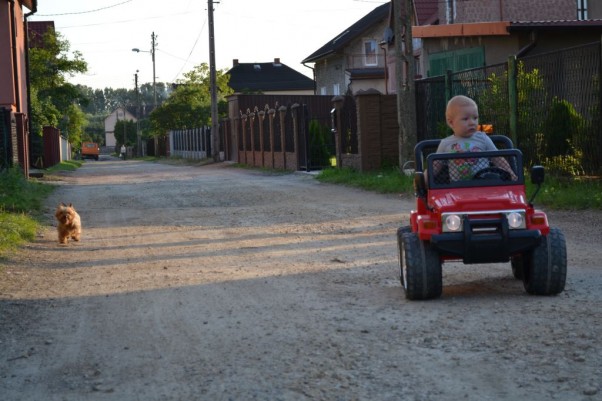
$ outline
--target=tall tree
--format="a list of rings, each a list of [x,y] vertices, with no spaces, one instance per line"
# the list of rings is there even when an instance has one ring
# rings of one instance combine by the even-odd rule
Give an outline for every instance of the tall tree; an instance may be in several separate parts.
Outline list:
[[[31,49],[30,54],[29,70],[32,111],[32,131],[40,135],[43,125],[51,125],[59,128],[68,135],[69,142],[78,147],[81,141],[81,134],[86,123],[85,117],[79,105],[86,102],[86,100],[76,86],[67,82],[67,77],[87,71],[87,65],[80,52],[76,51],[70,54],[70,43],[58,33],[48,32],[43,36],[42,45]]]
[[[164,103],[151,113],[151,119],[152,135],[157,136],[164,135],[168,130],[193,128],[208,125],[210,121],[211,113],[210,107],[211,103],[210,86],[209,67],[206,63],[202,63],[190,71],[184,74],[184,79],[175,84],[175,89]],[[216,72],[217,84],[220,102],[225,102],[225,97],[234,92],[228,87],[229,77],[224,69]]]

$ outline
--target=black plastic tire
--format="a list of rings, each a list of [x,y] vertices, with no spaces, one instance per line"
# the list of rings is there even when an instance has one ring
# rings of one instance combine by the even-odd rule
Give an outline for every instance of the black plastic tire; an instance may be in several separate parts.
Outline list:
[[[524,275],[524,257],[523,255],[519,255],[511,258],[511,263],[512,271],[514,278],[518,280],[522,280]]]
[[[567,257],[565,237],[559,229],[555,228],[551,228],[548,236],[543,238],[541,244],[533,250],[529,258],[525,259],[524,269],[523,282],[525,290],[530,294],[537,295],[555,295],[561,293],[565,288],[567,269]]]
[[[423,300],[437,298],[442,294],[442,273],[441,262],[438,253],[431,246],[428,242],[421,241],[416,233],[398,232],[398,236],[400,236],[399,246],[400,254],[399,254],[401,273],[401,282],[404,289],[406,298],[412,300]]]
[[[403,263],[401,257],[403,253],[402,244],[402,240],[403,234],[412,232],[410,226],[401,226],[397,231],[397,237],[398,251],[399,259],[400,271],[400,275],[399,277],[401,285],[404,286]]]

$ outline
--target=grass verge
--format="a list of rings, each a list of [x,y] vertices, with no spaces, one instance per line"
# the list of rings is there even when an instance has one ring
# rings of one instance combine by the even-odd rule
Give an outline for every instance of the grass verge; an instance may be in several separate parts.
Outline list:
[[[33,180],[26,180],[21,170],[11,168],[0,173],[0,257],[5,256],[7,252],[14,249],[19,245],[24,242],[33,240],[39,227],[43,200],[54,190],[54,186],[43,184]]]
[[[573,210],[590,209],[602,210],[602,181],[598,179],[563,179],[552,177],[547,177],[534,201],[537,204],[556,209],[569,209]],[[350,169],[326,169],[319,173],[316,178],[320,181],[350,186],[381,193],[399,193],[413,196],[413,179],[400,173],[397,169],[389,169],[373,172],[360,172]],[[527,180],[526,189],[528,197],[532,195],[537,188]]]
[[[413,194],[413,181],[411,177],[400,174],[398,170],[393,168],[374,172],[358,172],[352,169],[345,168],[341,169],[332,168],[321,171],[315,178],[321,182],[325,182],[345,185],[381,193],[402,193]]]

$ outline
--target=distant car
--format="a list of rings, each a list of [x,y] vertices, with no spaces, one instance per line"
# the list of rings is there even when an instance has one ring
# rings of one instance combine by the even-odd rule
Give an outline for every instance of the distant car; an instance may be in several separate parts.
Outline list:
[[[99,160],[99,154],[100,152],[98,144],[93,142],[83,142],[82,144],[81,153],[82,159],[85,158],[92,158],[96,160]]]
[[[436,153],[440,140],[427,140],[416,144],[414,183],[416,198],[416,207],[411,212],[409,225],[400,227],[397,233],[400,262],[400,279],[407,298],[413,300],[436,298],[442,294],[442,263],[450,261],[460,261],[466,264],[480,264],[510,262],[514,278],[522,280],[526,293],[540,295],[553,295],[564,291],[567,269],[567,256],[565,238],[561,230],[549,226],[547,216],[543,211],[535,209],[532,202],[537,190],[528,201],[525,190],[522,155],[509,138],[501,135],[490,135],[499,150],[482,152]],[[544,180],[544,170],[542,166],[534,166],[531,170],[531,180],[539,189]],[[502,157],[514,174],[497,167]]]

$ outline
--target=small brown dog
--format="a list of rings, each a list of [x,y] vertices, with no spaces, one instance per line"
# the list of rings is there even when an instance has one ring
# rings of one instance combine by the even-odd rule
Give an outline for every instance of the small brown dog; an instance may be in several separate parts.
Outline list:
[[[79,241],[81,234],[81,220],[79,215],[71,203],[68,206],[62,203],[56,208],[55,216],[58,222],[58,238],[60,244],[67,244],[70,237],[75,241]]]

